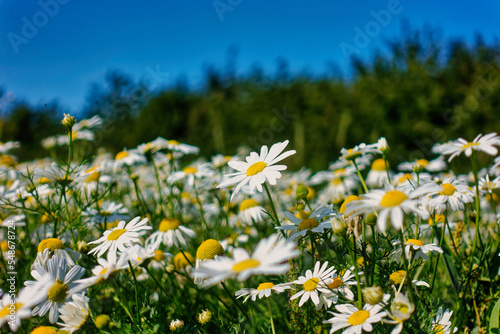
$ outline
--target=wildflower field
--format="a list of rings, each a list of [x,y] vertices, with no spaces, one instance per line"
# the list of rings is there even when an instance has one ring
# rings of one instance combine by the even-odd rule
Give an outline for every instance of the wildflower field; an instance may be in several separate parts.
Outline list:
[[[59,135],[44,139],[44,146],[65,148],[51,151],[50,157],[17,164],[15,152],[21,144],[12,141],[0,144],[1,285],[0,332],[45,334],[66,333],[274,333],[500,333],[499,236],[500,137],[493,133],[434,145],[431,157],[390,166],[391,146],[383,137],[376,142],[343,149],[326,170],[313,173],[306,165],[297,171],[287,170],[287,159],[297,153],[292,141],[277,142],[256,152],[241,151],[231,156],[216,155],[207,160],[197,147],[161,137],[113,155],[101,149],[92,158],[83,157],[81,145],[94,140],[94,131],[102,125],[101,117],[79,120],[65,114]],[[458,155],[471,166],[463,175],[453,172]]]

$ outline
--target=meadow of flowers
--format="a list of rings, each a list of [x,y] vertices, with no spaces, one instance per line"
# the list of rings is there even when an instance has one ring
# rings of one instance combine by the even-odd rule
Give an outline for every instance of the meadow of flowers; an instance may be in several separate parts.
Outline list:
[[[95,139],[94,131],[103,124],[99,117],[78,121],[66,114],[61,124],[67,133],[45,139],[42,145],[50,150],[50,158],[18,163],[14,154],[19,142],[0,143],[1,286],[0,332],[45,334],[64,333],[374,333],[499,333],[500,292],[498,288],[500,260],[499,216],[500,192],[500,137],[493,132],[468,141],[462,138],[433,146],[434,157],[389,166],[390,144],[382,137],[375,143],[340,150],[340,158],[323,171],[314,173],[305,166],[296,172],[287,171],[287,159],[297,153],[288,141],[262,146],[257,153],[243,149],[233,156],[217,155],[208,160],[199,157],[200,148],[161,137],[113,155],[103,150],[89,160],[80,146]],[[453,172],[455,157],[470,160],[470,172],[458,175]],[[56,156],[56,147],[66,147],[67,157]],[[477,165],[486,158],[491,162],[487,165]]]

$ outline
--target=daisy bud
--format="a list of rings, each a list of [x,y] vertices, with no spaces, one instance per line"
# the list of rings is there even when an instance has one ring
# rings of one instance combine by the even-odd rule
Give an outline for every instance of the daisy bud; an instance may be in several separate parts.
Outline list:
[[[207,324],[211,319],[213,314],[210,310],[206,309],[205,309],[198,315],[197,319],[200,324],[203,325]]]
[[[130,179],[133,181],[138,180],[139,176],[139,175],[135,173],[131,173],[133,174],[130,174]]]
[[[413,312],[415,307],[414,306],[409,300],[406,296],[400,293],[395,299],[392,304],[391,307],[391,312],[394,317],[402,321],[404,321],[408,320],[411,316]]]
[[[372,226],[376,225],[377,221],[377,217],[376,214],[372,213],[370,213],[365,219],[366,224]]]
[[[377,286],[373,287],[367,287],[362,289],[363,300],[364,299],[366,303],[373,305],[375,305],[379,303],[383,300],[383,290],[380,286]]]
[[[424,171],[425,167],[425,166],[422,165],[417,162],[413,167],[413,172],[418,173],[420,173]]]
[[[86,241],[85,241],[82,240],[77,242],[77,250],[82,253],[87,253],[91,248]]]
[[[295,207],[295,210],[299,211],[303,211],[305,209],[305,205],[303,201],[301,201],[297,203]]]
[[[72,116],[68,114],[64,114],[64,117],[61,123],[65,126],[70,129],[75,125],[76,121],[75,117]]]
[[[296,193],[297,200],[302,200],[306,199],[308,194],[309,194],[309,191],[307,187],[301,184],[297,186]]]
[[[184,327],[184,321],[177,319],[176,320],[172,320],[169,327],[171,331],[175,331],[183,327]]]
[[[341,219],[337,218],[333,218],[331,221],[332,225],[332,233],[337,236],[342,237],[340,236],[345,236],[347,231],[347,226],[345,222]]]
[[[167,264],[165,268],[166,272],[170,274],[174,272],[176,268],[174,265],[170,264]]]

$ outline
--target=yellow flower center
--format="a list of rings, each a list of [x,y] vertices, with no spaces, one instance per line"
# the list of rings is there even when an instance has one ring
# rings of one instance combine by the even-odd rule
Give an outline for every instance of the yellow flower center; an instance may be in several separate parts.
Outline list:
[[[115,160],[120,160],[125,158],[130,155],[129,154],[128,151],[123,151],[119,152],[115,157]]]
[[[159,227],[159,231],[164,232],[168,231],[169,230],[174,230],[178,228],[180,224],[180,222],[178,219],[174,218],[166,218],[162,220]]]
[[[438,324],[433,327],[433,332],[436,334],[442,334],[444,333],[443,328],[440,324]]]
[[[389,278],[390,282],[394,284],[394,285],[398,285],[402,282],[404,277],[405,277],[406,273],[404,270],[400,270],[391,274]]]
[[[108,217],[112,215],[112,213],[110,211],[102,210],[99,212],[99,216],[106,217]]]
[[[423,167],[427,167],[429,165],[429,161],[425,159],[420,159],[416,161],[416,165],[417,164]]]
[[[53,329],[51,327],[41,326],[33,330],[30,334],[57,334],[57,332]]]
[[[398,183],[402,183],[407,181],[410,180],[411,182],[412,178],[412,175],[408,173],[406,173],[404,174],[398,178]]]
[[[57,249],[64,249],[65,247],[63,243],[60,239],[54,238],[49,238],[41,241],[38,246],[38,252],[42,252],[46,249],[48,248],[51,252]]]
[[[351,161],[358,157],[362,155],[359,151],[354,151],[354,149],[348,149],[347,151],[347,155],[344,156],[344,159]]]
[[[116,240],[120,238],[119,237],[127,231],[126,229],[115,229],[108,235],[107,240],[110,241]]]
[[[154,254],[154,258],[159,262],[160,262],[166,259],[166,257],[164,253],[160,250],[158,250],[160,249],[156,250]]]
[[[407,245],[410,244],[417,246],[421,246],[420,247],[424,245],[425,244],[421,241],[417,239],[407,239],[406,243]]]
[[[258,287],[257,289],[258,291],[266,289],[269,289],[273,287],[274,285],[273,283],[269,282],[264,282],[266,283],[261,283]]]
[[[315,228],[319,226],[319,223],[317,219],[313,218],[307,218],[309,219],[305,219],[299,224],[298,229],[299,231],[307,230]]]
[[[370,313],[368,311],[364,310],[360,310],[355,312],[348,318],[348,323],[352,325],[352,326],[356,326],[362,324],[370,317]]]
[[[174,256],[173,262],[175,267],[178,269],[182,269],[191,264],[195,264],[195,260],[194,258],[190,253],[186,252],[182,253],[182,251]]]
[[[16,162],[12,156],[8,155],[2,155],[0,158],[0,165],[4,165],[10,167],[14,167],[16,166]]]
[[[108,269],[109,268],[103,268],[99,273],[99,275],[105,275]]]
[[[233,271],[237,273],[248,269],[257,267],[260,265],[260,261],[250,258],[249,259],[242,261],[234,265],[232,269],[233,269]]]
[[[347,205],[349,203],[360,199],[361,198],[355,195],[349,195],[344,201],[339,211],[340,213],[344,213]]]
[[[371,166],[371,169],[377,171],[387,171],[385,170],[389,167],[389,164],[387,162],[387,167],[386,169],[386,163],[384,159],[378,159],[374,160]]]
[[[2,252],[7,252],[9,249],[8,245],[8,241],[1,241],[0,243],[0,247]]]
[[[180,142],[179,142],[175,140],[168,140],[168,141],[167,143],[171,145],[178,146],[176,145],[180,145]]]
[[[260,161],[253,164],[247,169],[246,174],[248,176],[253,176],[263,171],[264,169],[267,165],[265,162]]]
[[[222,255],[224,254],[224,250],[221,244],[216,240],[212,239],[208,239],[208,240],[202,242],[202,244],[198,247],[197,251],[196,256],[197,259],[206,260],[212,259],[217,255]]]
[[[95,171],[91,173],[88,173],[86,178],[85,181],[86,182],[96,182],[98,181],[100,177],[100,173],[96,171]]]
[[[46,184],[50,183],[50,179],[46,177],[42,177],[38,179],[38,183],[41,184]]]
[[[47,296],[47,298],[51,301],[60,303],[67,299],[68,286],[62,282],[58,280],[54,283],[54,284],[49,290]]]
[[[327,285],[329,289],[335,289],[343,285],[344,284],[343,280],[337,277],[333,279],[333,282]]]
[[[407,199],[408,199],[408,197],[404,192],[396,190],[392,190],[387,192],[386,193],[383,197],[380,203],[381,206],[386,207],[394,207],[399,205]]]
[[[8,304],[10,305],[5,307],[1,309],[0,310],[0,319],[1,319],[11,314],[12,311],[14,315],[15,314],[17,310],[21,308],[24,305],[21,303],[15,303],[13,308],[11,305],[13,304]]]
[[[69,175],[64,175],[64,176],[60,178],[56,178],[55,181],[60,184],[64,186],[69,185],[72,181],[73,183],[73,179],[68,176]]]
[[[306,211],[299,211],[295,216],[300,219],[303,220],[308,219],[310,215],[310,213]]]
[[[241,211],[243,211],[248,209],[259,205],[257,201],[253,199],[247,199],[241,202],[239,209]]]
[[[436,214],[433,221],[432,217],[431,217],[428,222],[430,226],[434,225],[434,221],[436,223],[441,223],[445,222],[445,215]]]
[[[315,290],[319,282],[319,279],[314,277],[306,281],[303,285],[303,289],[306,291],[311,291]]]
[[[479,146],[479,143],[476,143],[470,142],[462,146],[462,150],[464,150],[468,148],[472,148],[476,146]]]
[[[185,169],[183,170],[185,174],[195,174],[197,171],[198,170],[194,167],[185,167],[187,168],[183,168]]]
[[[440,195],[451,196],[455,193],[456,189],[452,184],[445,183],[447,184],[445,184],[440,185],[443,187],[443,191],[439,192]]]

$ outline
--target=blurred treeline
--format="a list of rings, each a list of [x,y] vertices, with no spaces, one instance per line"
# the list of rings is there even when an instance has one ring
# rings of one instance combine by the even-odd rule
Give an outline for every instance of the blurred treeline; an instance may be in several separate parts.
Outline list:
[[[116,71],[109,72],[103,84],[94,84],[79,119],[100,114],[107,123],[97,134],[95,144],[87,146],[87,153],[92,154],[97,147],[104,147],[115,153],[126,147],[131,148],[160,136],[199,146],[204,157],[219,153],[231,155],[243,144],[253,149],[287,139],[298,153],[290,162],[294,167],[306,165],[314,169],[322,169],[337,158],[342,147],[351,147],[362,142],[373,143],[381,136],[386,136],[392,150],[391,159],[393,163],[429,156],[432,144],[463,137],[471,141],[477,134],[500,131],[500,47],[498,43],[488,44],[479,36],[470,45],[460,40],[443,42],[433,31],[405,31],[399,40],[388,42],[388,48],[375,54],[370,60],[351,59],[352,76],[344,80],[336,71],[320,77],[306,74],[291,74],[285,61],[280,61],[276,73],[270,74],[256,67],[245,75],[236,75],[232,60],[222,70],[214,67],[207,68],[204,88],[195,90],[181,80],[168,89],[158,89],[155,82],[135,81]],[[1,141],[20,140],[23,148],[16,153],[23,161],[48,154],[40,147],[40,140],[48,136],[64,133],[63,127],[59,124],[62,112],[56,102],[48,105],[34,107],[17,101],[3,119]]]

